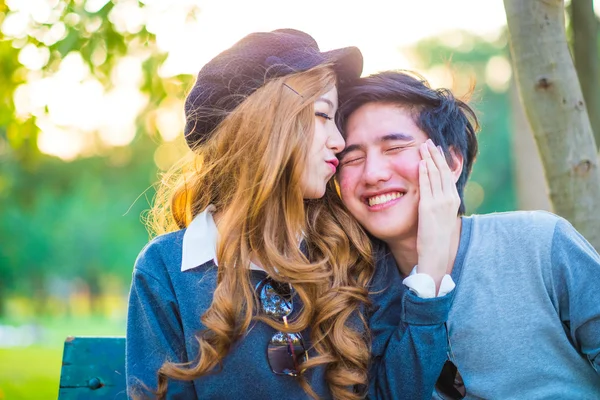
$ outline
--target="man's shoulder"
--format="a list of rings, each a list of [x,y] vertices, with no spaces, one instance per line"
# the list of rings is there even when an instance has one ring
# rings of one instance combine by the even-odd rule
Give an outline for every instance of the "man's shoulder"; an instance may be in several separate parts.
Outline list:
[[[556,227],[560,221],[565,221],[560,217],[547,211],[513,211],[474,215],[467,217],[471,223],[471,236],[470,244],[482,250],[486,249],[490,251],[496,252],[500,249],[510,249],[514,251],[538,248],[551,248]]]
[[[512,230],[524,232],[529,232],[541,230],[547,233],[548,232],[552,233],[557,223],[564,219],[548,211],[536,210],[534,211],[520,211],[500,212],[485,214],[475,214],[470,217],[479,228],[491,229]]]

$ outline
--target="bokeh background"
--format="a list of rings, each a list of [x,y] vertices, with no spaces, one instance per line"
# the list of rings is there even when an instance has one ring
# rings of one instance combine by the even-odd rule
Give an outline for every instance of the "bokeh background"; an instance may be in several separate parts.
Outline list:
[[[539,157],[516,93],[509,53],[504,8],[501,0],[373,0],[362,2],[307,0],[293,3],[270,0],[144,0],[0,0],[0,399],[56,399],[64,338],[69,335],[125,335],[126,298],[135,257],[150,237],[142,221],[154,195],[154,182],[187,150],[182,139],[183,100],[202,64],[249,32],[289,27],[305,30],[316,38],[323,50],[350,45],[359,46],[365,57],[365,74],[387,69],[409,69],[419,71],[436,87],[452,87],[459,96],[468,94],[481,119],[480,152],[466,194],[468,214],[523,209],[550,209]]]

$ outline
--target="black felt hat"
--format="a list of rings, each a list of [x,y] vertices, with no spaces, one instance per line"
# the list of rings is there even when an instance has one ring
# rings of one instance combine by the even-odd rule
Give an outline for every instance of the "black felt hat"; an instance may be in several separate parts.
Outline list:
[[[360,50],[354,46],[321,53],[315,40],[309,35],[301,31],[290,29],[281,29],[270,32],[260,32],[249,34],[207,63],[200,71],[194,86],[185,101],[185,113],[186,117],[185,136],[187,143],[191,147],[208,139],[219,123],[249,95],[265,84],[270,79],[308,70],[321,64],[332,63],[337,75],[339,85],[358,78],[362,72],[363,60]]]

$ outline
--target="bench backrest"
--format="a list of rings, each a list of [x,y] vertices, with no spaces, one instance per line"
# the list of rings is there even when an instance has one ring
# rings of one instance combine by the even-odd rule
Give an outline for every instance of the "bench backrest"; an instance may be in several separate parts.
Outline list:
[[[125,357],[125,337],[69,337],[65,340],[58,398],[59,400],[88,399],[126,400]]]

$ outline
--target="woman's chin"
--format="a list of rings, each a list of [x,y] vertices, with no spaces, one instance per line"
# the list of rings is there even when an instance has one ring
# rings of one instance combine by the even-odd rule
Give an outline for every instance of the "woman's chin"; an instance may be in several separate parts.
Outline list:
[[[324,196],[326,189],[326,184],[322,185],[324,186],[318,188],[314,187],[304,190],[304,192],[303,196],[305,200],[310,200],[322,198]]]

